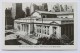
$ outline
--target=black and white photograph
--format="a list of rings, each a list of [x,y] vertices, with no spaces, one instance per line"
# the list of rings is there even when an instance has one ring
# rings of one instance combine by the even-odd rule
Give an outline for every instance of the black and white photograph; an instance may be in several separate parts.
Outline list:
[[[25,2],[27,3],[5,3],[5,45],[74,45],[74,4],[72,3],[53,3],[55,2],[51,3],[31,3]]]
[[[8,2],[4,2],[3,5],[3,10],[2,10],[4,21],[4,29],[3,44],[3,50],[69,50],[76,49],[77,47],[77,41],[76,43],[77,37],[76,29],[77,23],[76,23],[77,18],[76,13],[77,15],[76,7],[76,3],[72,2],[21,2],[23,3],[19,2],[12,2],[14,3]]]

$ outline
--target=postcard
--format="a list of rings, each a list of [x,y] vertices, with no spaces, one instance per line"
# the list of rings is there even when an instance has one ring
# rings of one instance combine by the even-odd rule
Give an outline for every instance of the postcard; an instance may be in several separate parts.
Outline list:
[[[30,2],[20,3],[11,3],[5,2],[4,6],[3,10],[4,8],[5,28],[4,42],[3,49],[6,50],[69,50],[76,49],[76,31],[75,33],[76,29],[76,4],[72,2],[68,3],[69,2],[62,2],[64,3],[60,2],[62,3],[58,2],[57,3],[55,2],[32,2],[28,3]]]

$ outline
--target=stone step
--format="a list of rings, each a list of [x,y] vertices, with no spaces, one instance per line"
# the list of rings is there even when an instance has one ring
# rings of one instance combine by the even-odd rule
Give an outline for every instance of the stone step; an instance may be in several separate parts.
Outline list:
[[[19,42],[23,45],[29,45],[29,44],[21,40],[17,41]]]

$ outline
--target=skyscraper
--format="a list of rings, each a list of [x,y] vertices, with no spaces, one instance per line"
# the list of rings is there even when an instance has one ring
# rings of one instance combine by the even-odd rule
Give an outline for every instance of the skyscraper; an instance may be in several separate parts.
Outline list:
[[[64,10],[62,5],[60,5],[60,12],[63,12]]]
[[[43,11],[43,6],[41,5],[39,5],[39,10],[42,11]]]
[[[6,23],[4,24],[8,25],[12,25],[13,24],[12,13],[11,15],[12,8],[6,8],[5,11],[5,21]]]
[[[66,5],[64,5],[64,11],[66,12],[68,10],[68,6]]]
[[[48,11],[48,7],[47,3],[43,3],[43,5],[42,3],[43,11]]]
[[[60,12],[60,5],[57,3],[58,4],[54,5],[55,12]]]
[[[23,13],[24,15],[24,13],[22,9],[22,3],[13,3],[12,6],[12,18],[15,19],[24,17]]]
[[[25,15],[26,13],[26,17],[30,16],[30,8],[28,7],[26,7],[26,11]]]
[[[39,10],[39,6],[38,6],[35,4],[31,4],[30,7],[30,11],[32,14],[35,10]]]

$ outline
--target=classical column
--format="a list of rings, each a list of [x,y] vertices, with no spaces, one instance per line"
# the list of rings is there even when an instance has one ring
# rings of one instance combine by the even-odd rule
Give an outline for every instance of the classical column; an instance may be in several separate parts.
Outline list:
[[[22,24],[20,26],[21,28],[21,32],[22,30]]]
[[[26,24],[24,24],[24,30],[26,33]]]
[[[19,24],[20,30],[21,32],[21,24]]]
[[[24,28],[25,30],[26,33],[26,23]]]
[[[71,27],[71,35],[74,35],[72,34],[73,32],[72,33],[73,30],[72,25]]]
[[[24,25],[24,33],[25,31],[25,23]]]
[[[30,24],[28,24],[29,28],[28,27],[29,31],[28,29],[30,35]]]
[[[71,29],[69,25],[67,26],[68,28],[67,27],[68,31],[68,35],[67,33],[68,36],[72,34],[70,33]]]
[[[23,31],[25,31],[24,24],[23,25]]]
[[[26,28],[28,28],[26,30],[28,35],[30,28],[29,30],[29,25],[28,23]]]
[[[56,28],[56,36],[57,38],[61,38],[61,28],[62,27],[58,26]]]
[[[27,24],[25,24],[25,29],[26,33],[28,33],[27,28]]]
[[[41,35],[43,38],[43,25],[41,25]]]
[[[23,23],[22,25],[22,32],[23,30]]]
[[[20,30],[20,23],[19,25],[19,32]]]

